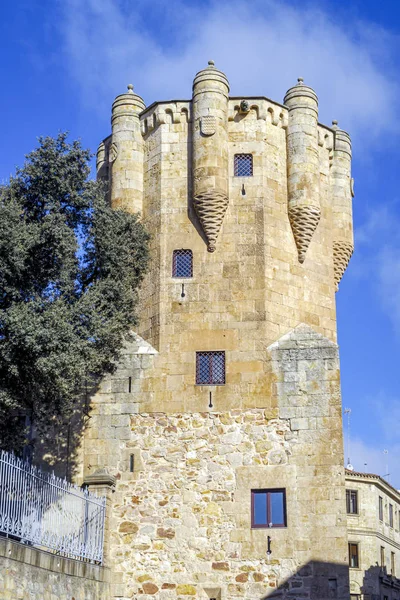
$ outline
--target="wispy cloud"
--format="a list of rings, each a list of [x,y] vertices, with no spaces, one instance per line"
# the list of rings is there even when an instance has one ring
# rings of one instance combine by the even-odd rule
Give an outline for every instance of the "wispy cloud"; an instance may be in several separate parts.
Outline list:
[[[389,34],[369,24],[353,23],[351,28],[345,27],[318,8],[317,3],[295,7],[277,0],[242,0],[202,2],[196,6],[188,1],[172,0],[168,3],[154,3],[151,8],[161,26],[152,22],[148,4],[142,1],[126,3],[116,0],[65,0],[61,22],[65,43],[65,55],[70,73],[81,90],[83,101],[102,111],[108,111],[112,97],[123,91],[127,83],[132,81],[148,103],[155,100],[190,96],[193,76],[211,58],[228,74],[233,95],[267,95],[278,101],[301,74],[320,96],[321,120],[329,123],[334,117],[357,138],[369,139],[393,128],[398,85],[387,73],[390,51]],[[386,71],[381,68],[385,61]]]
[[[400,335],[400,223],[398,203],[383,203],[377,208],[370,210],[365,221],[355,232],[355,241],[360,254],[358,276],[368,278],[373,274],[375,292],[382,309],[390,319]]]
[[[352,441],[351,448],[351,460],[355,470],[361,472],[365,472],[377,474],[383,477],[387,480],[395,487],[399,487],[400,483],[400,462],[398,458],[400,454],[400,443],[383,445],[379,448],[370,445],[358,437]],[[383,452],[387,449],[387,454]]]

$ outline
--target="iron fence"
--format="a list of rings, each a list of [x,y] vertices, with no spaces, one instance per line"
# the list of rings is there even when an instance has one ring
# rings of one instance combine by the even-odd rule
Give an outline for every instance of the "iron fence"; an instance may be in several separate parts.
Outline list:
[[[67,557],[101,563],[103,558],[103,545],[106,499],[95,495],[52,474],[48,474],[7,452],[1,450],[0,457],[0,533],[24,543],[45,549]]]

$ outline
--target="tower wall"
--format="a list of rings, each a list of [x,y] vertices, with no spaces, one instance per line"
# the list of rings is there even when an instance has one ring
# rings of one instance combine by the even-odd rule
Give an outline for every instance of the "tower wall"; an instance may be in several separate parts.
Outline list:
[[[345,221],[339,217],[332,191],[341,198],[341,177],[336,176],[333,148],[339,151],[339,137],[335,130],[317,123],[316,94],[301,83],[287,92],[288,107],[264,98],[227,98],[227,78],[212,65],[196,75],[192,101],[159,102],[140,113],[144,160],[143,195],[137,194],[137,203],[142,202],[142,219],[151,234],[151,266],[140,294],[140,324],[136,341],[128,347],[116,373],[103,381],[92,401],[91,417],[84,441],[85,473],[105,467],[118,478],[112,517],[111,561],[114,566],[113,597],[206,598],[263,598],[275,593],[290,598],[297,589],[303,599],[347,598],[348,588],[341,406],[336,328],[334,247]],[[287,498],[287,527],[257,530],[251,523],[251,490],[283,488]],[[224,385],[196,385],[196,352],[225,351],[226,376]],[[173,277],[173,250],[190,249],[193,255],[193,277]],[[316,209],[318,218],[304,245],[294,225],[293,208],[303,217]],[[252,154],[253,173],[241,178],[234,171],[235,155]],[[210,242],[209,214],[218,208],[219,221]],[[215,190],[223,191],[224,202],[215,207]],[[269,535],[272,553],[267,555]],[[111,181],[116,164],[111,162]],[[128,163],[136,155],[126,154]]]

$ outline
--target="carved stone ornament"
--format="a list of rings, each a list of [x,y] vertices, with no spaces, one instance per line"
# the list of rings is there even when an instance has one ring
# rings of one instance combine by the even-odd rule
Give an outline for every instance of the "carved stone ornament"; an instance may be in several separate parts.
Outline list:
[[[351,257],[353,253],[354,247],[351,243],[343,241],[333,241],[333,252],[334,274],[334,278],[336,286],[336,290],[338,290],[338,286],[347,267]]]
[[[111,163],[115,161],[118,155],[118,147],[116,143],[114,142],[112,142],[109,153],[109,160]]]
[[[321,212],[320,207],[303,205],[289,208],[289,218],[298,251],[298,259],[300,263],[304,262],[307,250],[320,219]]]
[[[216,246],[216,242],[228,205],[229,200],[225,193],[219,190],[211,189],[194,197],[194,207],[208,242],[208,251],[213,252]]]
[[[216,128],[216,120],[215,116],[209,115],[201,118],[201,133],[206,136],[211,136],[215,134]]]
[[[240,112],[243,113],[248,113],[250,110],[249,102],[246,100],[242,100],[240,103]]]

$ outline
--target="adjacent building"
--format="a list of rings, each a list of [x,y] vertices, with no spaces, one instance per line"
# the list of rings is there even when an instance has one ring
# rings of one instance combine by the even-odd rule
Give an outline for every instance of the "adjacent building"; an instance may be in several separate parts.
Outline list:
[[[346,498],[348,533],[350,580],[350,591],[352,600],[400,600],[400,492],[394,488],[384,479],[376,475],[346,470]]]

